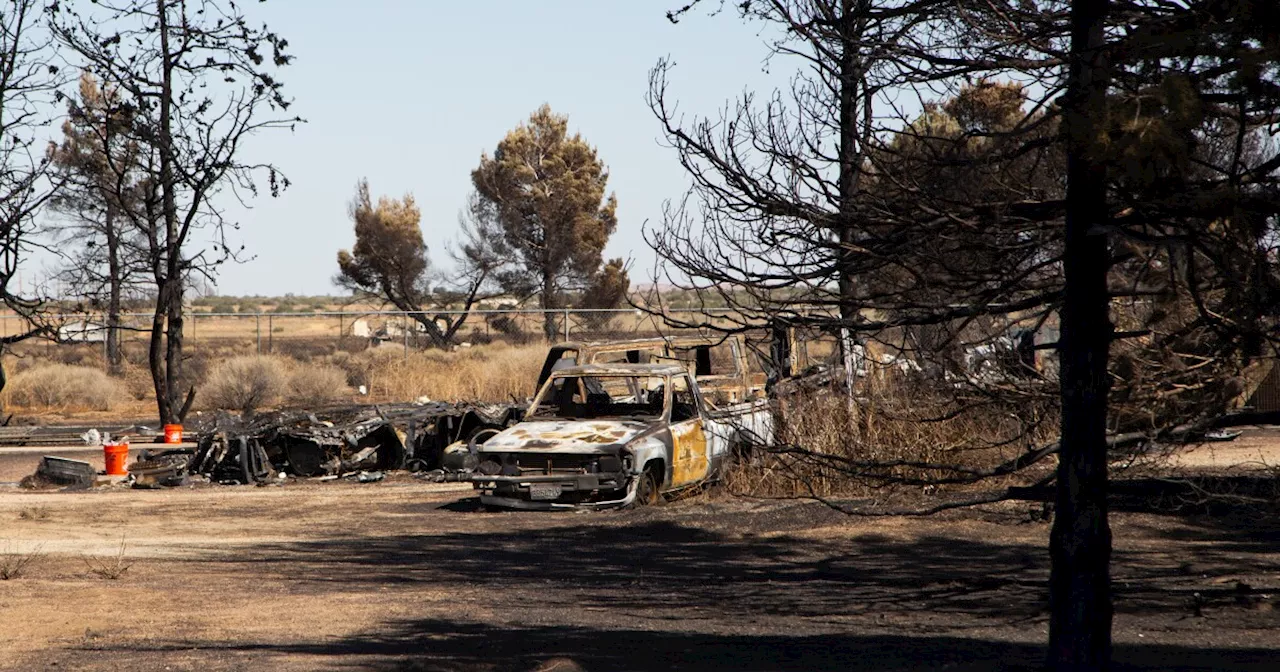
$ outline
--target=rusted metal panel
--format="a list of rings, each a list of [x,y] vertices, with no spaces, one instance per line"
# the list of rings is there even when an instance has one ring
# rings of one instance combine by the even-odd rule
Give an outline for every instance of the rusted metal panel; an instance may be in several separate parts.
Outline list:
[[[670,429],[672,437],[673,451],[671,487],[683,487],[707,479],[709,466],[708,444],[701,417],[689,421],[673,424]]]

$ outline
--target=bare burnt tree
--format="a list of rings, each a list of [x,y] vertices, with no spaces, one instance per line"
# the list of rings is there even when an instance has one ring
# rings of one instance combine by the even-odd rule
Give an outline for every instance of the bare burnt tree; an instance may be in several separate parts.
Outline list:
[[[0,354],[11,344],[37,336],[57,336],[56,330],[45,318],[42,297],[25,295],[14,285],[20,263],[37,244],[33,238],[37,231],[36,216],[56,192],[57,180],[50,176],[51,154],[41,136],[51,117],[50,112],[56,87],[61,83],[57,69],[53,64],[53,45],[46,28],[46,3],[36,0],[15,0],[0,8],[0,302],[26,321],[15,334],[0,337]],[[4,385],[4,371],[0,364],[0,390]]]
[[[148,355],[159,415],[163,422],[181,422],[196,394],[183,375],[184,290],[195,277],[212,278],[221,264],[234,259],[237,252],[227,240],[227,229],[235,225],[224,218],[219,199],[239,199],[259,193],[256,180],[265,177],[273,195],[288,184],[273,164],[245,161],[242,150],[250,137],[265,129],[288,128],[301,120],[286,113],[291,103],[275,73],[291,61],[285,40],[265,26],[253,26],[237,4],[228,0],[122,0],[95,3],[81,11],[64,5],[57,18],[56,36],[103,85],[117,92],[133,119],[128,140],[141,147],[140,168],[122,164],[105,154],[107,169],[117,176],[140,170],[141,207],[122,211],[145,242],[143,253],[156,294]]]
[[[801,72],[788,95],[777,94],[758,105],[748,96],[717,120],[683,123],[667,96],[665,63],[654,74],[650,101],[695,186],[649,237],[663,260],[663,280],[734,308],[741,317],[731,330],[765,327],[780,318],[863,335],[909,360],[939,401],[930,411],[943,418],[985,407],[1018,417],[980,445],[964,440],[940,460],[886,460],[788,447],[787,452],[884,486],[972,484],[1020,473],[1032,484],[1056,483],[1057,505],[1052,541],[1050,666],[1055,669],[1101,669],[1110,656],[1109,530],[1106,500],[1110,447],[1195,432],[1221,413],[1240,389],[1239,375],[1275,335],[1277,175],[1280,158],[1270,140],[1277,114],[1277,14],[1268,3],[1075,0],[1071,2],[747,2],[741,12],[778,27],[774,53],[801,56]],[[1057,326],[1056,370],[1001,372],[926,366],[943,351],[971,353],[1006,342],[1012,329]],[[964,106],[907,113],[898,102],[915,98],[958,101],[976,78],[1015,80],[1028,98],[1017,115],[965,115]],[[904,511],[917,513],[1008,497],[1016,491],[1002,489]],[[997,448],[994,463],[974,463],[975,448]],[[695,326],[725,329],[722,322],[706,318]],[[1057,437],[1045,435],[1046,420],[1058,422]],[[1057,469],[1041,465],[1057,453]],[[852,57],[862,68],[841,69]]]

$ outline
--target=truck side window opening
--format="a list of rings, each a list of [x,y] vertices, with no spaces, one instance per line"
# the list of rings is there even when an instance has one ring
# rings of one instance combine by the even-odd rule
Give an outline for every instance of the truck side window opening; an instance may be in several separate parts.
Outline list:
[[[672,399],[671,422],[679,422],[689,420],[697,416],[696,400],[690,388],[689,379],[685,376],[678,376],[672,378]]]
[[[711,346],[700,346],[695,349],[695,374],[698,376],[705,376],[712,375],[712,367]]]

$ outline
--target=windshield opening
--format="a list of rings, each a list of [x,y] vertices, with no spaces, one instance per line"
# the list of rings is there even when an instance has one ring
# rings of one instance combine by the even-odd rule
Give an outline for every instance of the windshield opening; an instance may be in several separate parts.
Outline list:
[[[641,419],[655,419],[662,416],[666,400],[665,378],[659,376],[618,374],[614,375],[569,375],[552,377],[542,389],[526,417],[544,419],[636,418]]]

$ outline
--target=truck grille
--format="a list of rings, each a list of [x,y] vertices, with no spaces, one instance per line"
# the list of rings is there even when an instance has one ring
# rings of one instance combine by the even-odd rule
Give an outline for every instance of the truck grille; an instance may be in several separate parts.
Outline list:
[[[592,473],[588,470],[599,457],[594,455],[556,454],[538,454],[497,453],[485,455],[485,458],[497,462],[505,467],[504,472],[510,475],[530,475],[577,474]],[[510,466],[514,466],[519,470],[518,474],[510,474]]]

